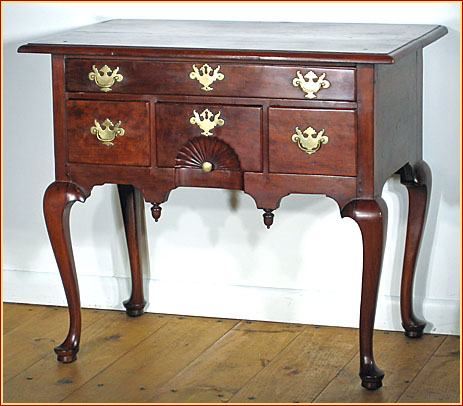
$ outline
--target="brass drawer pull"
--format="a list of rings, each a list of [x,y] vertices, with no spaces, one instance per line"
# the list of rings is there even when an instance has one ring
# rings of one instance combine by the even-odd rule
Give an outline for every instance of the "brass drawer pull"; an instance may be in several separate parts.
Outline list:
[[[98,121],[94,120],[95,125],[90,128],[91,133],[97,136],[97,139],[107,146],[111,146],[114,145],[112,141],[118,136],[122,136],[125,134],[125,130],[120,127],[122,121],[119,121],[115,126],[108,118],[100,125]],[[109,127],[113,127],[112,129]]]
[[[313,71],[309,71],[308,73],[303,76],[300,71],[296,72],[297,77],[293,79],[293,86],[297,87],[298,85],[306,93],[305,97],[311,99],[316,98],[316,93],[322,88],[330,88],[330,82],[325,79],[326,73],[324,73],[318,77]]]
[[[100,69],[98,70],[94,64],[92,67],[93,71],[89,73],[89,79],[94,82],[101,88],[100,90],[104,92],[108,92],[112,90],[110,86],[113,86],[116,81],[120,83],[123,79],[123,76],[118,73],[120,67],[116,67],[113,72],[106,64]],[[111,75],[107,74],[111,73]],[[99,73],[102,72],[102,74]]]
[[[200,134],[207,136],[211,136],[214,134],[209,131],[218,126],[222,126],[226,123],[223,119],[219,118],[221,113],[220,110],[215,116],[210,110],[206,109],[201,113],[199,115],[194,109],[193,114],[194,116],[190,118],[190,123],[193,125],[198,125],[203,132]]]
[[[206,161],[204,162],[203,162],[201,167],[203,171],[207,173],[212,171],[213,169],[213,164],[207,161]]]
[[[308,154],[313,154],[319,150],[322,144],[327,144],[329,140],[328,136],[323,135],[326,130],[323,129],[317,133],[312,127],[308,127],[307,129],[302,132],[297,126],[296,129],[296,133],[292,135],[292,141],[297,143],[298,147],[302,150]],[[316,134],[316,137],[312,137]],[[306,136],[305,138],[304,133]]]
[[[207,64],[204,64],[199,70],[194,63],[192,66],[193,70],[189,75],[190,79],[194,80],[194,79],[198,80],[201,85],[203,85],[202,90],[207,91],[213,91],[213,87],[208,86],[217,80],[221,81],[225,78],[224,74],[219,72],[220,68],[220,64],[215,70]]]

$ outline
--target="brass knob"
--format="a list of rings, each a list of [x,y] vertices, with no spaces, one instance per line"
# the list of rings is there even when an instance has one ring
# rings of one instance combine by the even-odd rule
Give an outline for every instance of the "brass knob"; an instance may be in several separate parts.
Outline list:
[[[205,172],[211,172],[213,168],[213,167],[212,163],[206,161],[204,162],[203,162],[202,166],[202,170]]]

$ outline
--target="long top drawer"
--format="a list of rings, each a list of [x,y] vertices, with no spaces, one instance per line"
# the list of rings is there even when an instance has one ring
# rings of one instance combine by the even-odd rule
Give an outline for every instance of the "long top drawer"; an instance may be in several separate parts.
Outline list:
[[[101,92],[170,95],[192,95],[294,99],[344,100],[349,101],[355,100],[355,68],[331,68],[305,66],[255,65],[206,63],[202,61],[194,63],[176,62],[71,59],[66,60],[66,89],[70,92]]]

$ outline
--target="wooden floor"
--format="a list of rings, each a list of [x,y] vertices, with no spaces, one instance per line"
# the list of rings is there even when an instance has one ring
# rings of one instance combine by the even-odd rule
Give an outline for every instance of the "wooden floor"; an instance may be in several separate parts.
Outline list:
[[[362,389],[357,375],[359,359],[356,329],[221,319],[150,314],[137,318],[129,318],[122,312],[83,309],[82,347],[77,362],[70,364],[57,364],[52,348],[64,338],[67,330],[67,310],[63,308],[12,304],[5,304],[3,318],[3,402],[126,403],[221,403],[226,402],[235,403],[358,403],[390,403],[394,402],[447,403],[460,401],[460,337],[440,335],[427,335],[419,339],[408,339],[402,333],[378,331],[374,334],[377,364],[386,372],[382,388],[376,392]]]

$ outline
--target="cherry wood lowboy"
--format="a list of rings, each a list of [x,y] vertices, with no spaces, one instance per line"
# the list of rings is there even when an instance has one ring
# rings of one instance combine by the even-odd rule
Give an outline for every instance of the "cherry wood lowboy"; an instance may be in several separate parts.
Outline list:
[[[363,237],[363,271],[360,322],[360,376],[365,389],[381,388],[384,373],[374,364],[372,339],[379,279],[386,234],[387,208],[381,197],[382,186],[391,175],[398,173],[409,194],[409,210],[401,294],[402,323],[407,337],[420,337],[426,324],[414,316],[412,304],[412,283],[431,187],[430,169],[422,159],[422,48],[446,34],[445,26],[406,25],[112,20],[49,37],[20,47],[19,52],[52,54],[56,180],[47,189],[44,199],[45,220],[69,304],[70,331],[63,343],[55,348],[59,361],[67,363],[76,360],[81,332],[80,300],[69,230],[69,213],[74,202],[87,200],[94,185],[117,183],[127,240],[132,278],[132,294],[124,304],[130,317],[142,315],[145,304],[142,286],[144,259],[144,200],[152,202],[152,215],[157,222],[170,191],[180,186],[221,188],[241,190],[253,197],[258,208],[264,210],[264,223],[269,229],[282,197],[292,193],[326,194],[337,202],[342,216],[349,216],[358,223]]]

